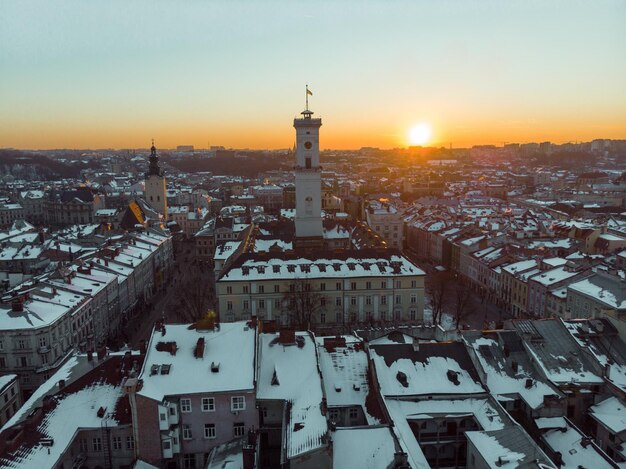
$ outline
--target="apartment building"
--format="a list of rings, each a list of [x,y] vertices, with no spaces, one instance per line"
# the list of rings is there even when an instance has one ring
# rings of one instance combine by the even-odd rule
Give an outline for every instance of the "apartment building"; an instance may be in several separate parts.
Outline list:
[[[398,253],[391,250],[365,250],[343,253],[298,256],[294,253],[273,253],[243,254],[223,272],[217,283],[218,306],[221,320],[229,322],[249,319],[253,316],[263,319],[274,319],[283,324],[305,321],[318,327],[380,322],[419,322],[423,320],[424,302],[424,272]],[[315,303],[309,309],[310,317],[294,318],[294,297],[301,291]]]
[[[148,346],[143,368],[130,398],[135,420],[135,440],[137,444],[137,457],[162,468],[171,463],[188,469],[204,468],[210,450],[237,437],[242,437],[253,428],[258,428],[258,413],[255,394],[255,330],[242,322],[226,324],[198,326],[194,330],[186,325],[160,325],[154,330]]]

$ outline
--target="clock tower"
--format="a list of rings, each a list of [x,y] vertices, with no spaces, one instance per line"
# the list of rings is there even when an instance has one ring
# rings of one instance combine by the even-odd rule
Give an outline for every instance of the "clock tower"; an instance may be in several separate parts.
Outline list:
[[[312,118],[313,112],[308,109],[308,97],[310,93],[307,87],[307,105],[305,110],[300,114],[304,117],[294,119],[294,126],[296,130],[296,162],[295,167],[296,205],[295,228],[296,232],[295,247],[314,249],[321,249],[323,245],[323,234],[321,210],[321,170],[319,156],[319,130],[322,124],[321,118]]]
[[[167,213],[166,184],[166,180],[164,173],[159,164],[159,159],[156,153],[156,149],[153,140],[151,148],[151,153],[149,159],[149,169],[145,176],[145,184],[144,195],[145,199],[159,214],[163,215],[164,221],[167,221],[168,211]]]

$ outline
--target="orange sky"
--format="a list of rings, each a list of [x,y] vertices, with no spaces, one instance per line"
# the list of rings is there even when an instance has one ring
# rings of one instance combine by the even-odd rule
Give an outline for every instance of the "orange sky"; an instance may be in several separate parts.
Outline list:
[[[318,2],[235,3],[223,1],[186,3],[184,7],[166,2],[108,2],[9,0],[0,3],[0,147],[33,148],[146,148],[153,137],[161,149],[187,143],[203,149],[207,144],[238,148],[289,148],[294,142],[292,119],[304,108],[304,85],[308,82],[313,92],[311,107],[323,120],[321,148],[395,147],[408,145],[408,130],[417,122],[429,122],[433,129],[432,145],[457,147],[508,142],[551,141],[557,143],[605,138],[626,139],[626,27],[626,2],[614,0],[575,3],[564,0],[549,2],[513,0],[509,2],[476,1]]]

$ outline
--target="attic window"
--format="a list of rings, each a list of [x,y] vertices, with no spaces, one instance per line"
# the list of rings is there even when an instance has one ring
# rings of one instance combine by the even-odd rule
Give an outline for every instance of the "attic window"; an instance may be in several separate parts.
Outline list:
[[[242,266],[242,274],[244,275],[248,275],[249,273],[249,266]]]
[[[334,263],[333,266],[334,270],[338,272],[339,270],[340,272],[341,264],[338,263]]]
[[[216,362],[215,361],[211,363],[211,367],[210,368],[212,373],[218,373],[220,368],[220,361]]]
[[[280,271],[280,266],[278,265],[273,265],[273,272],[275,273],[279,273]]]
[[[304,264],[300,266],[302,272],[306,273],[310,272],[310,265],[308,264]]]
[[[162,364],[161,367],[160,374],[163,375],[167,375],[170,373],[171,365],[172,364]]]
[[[287,267],[288,271],[292,273],[295,272],[295,265],[288,265]]]
[[[155,375],[159,373],[160,365],[156,364],[153,364],[151,367],[150,376]]]
[[[404,372],[398,371],[396,377],[399,382],[403,387],[408,388],[408,380],[406,375]]]
[[[317,266],[321,272],[326,272],[326,266],[325,264],[321,264]]]
[[[258,266],[257,269],[258,269],[258,273],[260,274],[264,274],[265,272],[265,266]]]
[[[355,269],[355,264],[353,263],[349,263],[348,264],[347,263],[349,270],[354,271]]]
[[[271,382],[271,385],[274,386],[280,385],[280,383],[278,379],[277,373],[278,372],[274,369]]]

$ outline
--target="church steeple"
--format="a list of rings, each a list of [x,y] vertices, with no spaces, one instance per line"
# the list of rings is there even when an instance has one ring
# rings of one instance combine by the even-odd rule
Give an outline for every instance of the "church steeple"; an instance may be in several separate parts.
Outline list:
[[[167,200],[166,179],[164,173],[159,164],[159,161],[153,139],[150,151],[149,162],[149,168],[145,175],[145,184],[144,195],[147,202],[159,213],[163,215],[165,222],[168,216],[167,205]]]
[[[154,144],[154,140],[152,140],[151,153],[149,159],[149,167],[148,172],[146,176],[154,175],[158,176],[162,176],[164,175],[163,171],[160,167],[159,163],[159,159],[156,152],[156,148]]]

